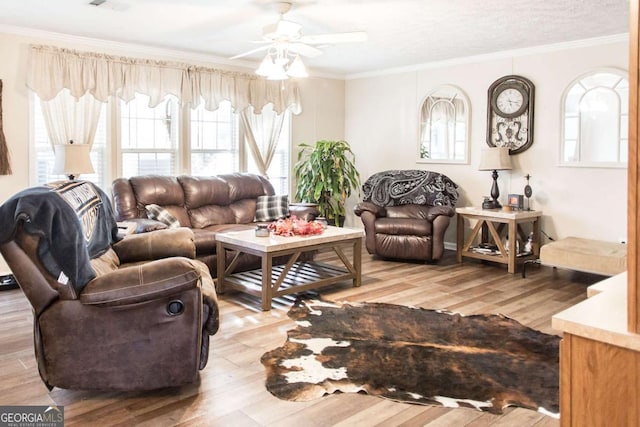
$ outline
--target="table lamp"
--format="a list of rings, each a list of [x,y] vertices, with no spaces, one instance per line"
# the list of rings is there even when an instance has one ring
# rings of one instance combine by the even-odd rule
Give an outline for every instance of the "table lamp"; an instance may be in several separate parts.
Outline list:
[[[511,170],[512,168],[511,160],[508,147],[490,147],[482,149],[479,170],[486,171],[492,171],[493,185],[492,183],[491,194],[492,199],[483,203],[483,209],[497,209],[502,207],[498,200],[500,194],[497,182],[498,174],[498,170]]]
[[[67,144],[59,144],[54,146],[55,162],[54,161],[53,173],[58,174],[64,174],[68,176],[69,180],[73,180],[83,173],[94,173],[94,169],[91,162],[90,155],[90,145],[86,144],[74,144],[72,140]]]

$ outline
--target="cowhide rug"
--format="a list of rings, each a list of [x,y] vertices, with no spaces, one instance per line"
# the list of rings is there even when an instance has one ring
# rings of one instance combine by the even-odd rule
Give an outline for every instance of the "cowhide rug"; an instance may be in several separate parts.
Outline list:
[[[306,401],[337,392],[362,392],[398,401],[422,404],[439,404],[451,407],[471,407],[498,414],[507,406],[519,406],[557,417],[559,410],[559,337],[542,333],[501,315],[463,315],[449,312],[378,303],[337,303],[319,300],[298,299],[287,315],[297,322],[297,328],[288,331],[288,338],[283,346],[264,354],[261,360],[267,371],[266,387],[274,395],[284,400]]]

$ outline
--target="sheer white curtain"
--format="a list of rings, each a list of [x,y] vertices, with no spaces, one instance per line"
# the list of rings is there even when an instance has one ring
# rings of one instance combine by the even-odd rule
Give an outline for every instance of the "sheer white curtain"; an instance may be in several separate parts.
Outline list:
[[[44,120],[49,138],[52,145],[66,144],[72,141],[76,144],[88,144],[92,147],[103,103],[98,101],[92,96],[87,94],[76,100],[71,94],[69,90],[65,89],[52,99],[48,101],[41,100],[41,106]]]
[[[244,133],[247,145],[259,170],[260,174],[267,176],[267,172],[277,148],[286,112],[278,114],[269,106],[265,106],[260,114],[255,114],[252,107],[244,109],[240,114],[240,122],[241,128]]]

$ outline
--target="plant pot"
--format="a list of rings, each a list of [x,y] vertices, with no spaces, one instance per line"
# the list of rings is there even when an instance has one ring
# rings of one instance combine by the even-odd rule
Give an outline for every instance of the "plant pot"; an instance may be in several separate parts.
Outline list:
[[[327,222],[329,224],[327,225],[336,226],[336,222],[335,218],[327,218]],[[339,216],[339,223],[337,226],[341,227],[344,226],[345,216]]]

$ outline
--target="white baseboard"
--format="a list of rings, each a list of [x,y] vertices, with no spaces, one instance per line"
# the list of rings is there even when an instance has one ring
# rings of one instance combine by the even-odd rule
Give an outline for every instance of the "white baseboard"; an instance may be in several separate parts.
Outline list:
[[[453,242],[444,242],[444,248],[448,250],[456,251],[457,249],[457,244]]]

